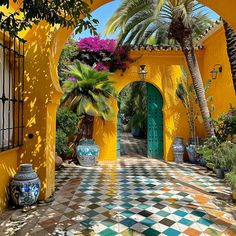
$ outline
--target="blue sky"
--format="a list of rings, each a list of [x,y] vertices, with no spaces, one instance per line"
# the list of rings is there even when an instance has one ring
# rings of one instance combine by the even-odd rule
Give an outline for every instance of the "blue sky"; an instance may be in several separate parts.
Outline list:
[[[103,34],[106,24],[106,23],[108,20],[119,6],[122,0],[115,0],[115,1],[108,3],[94,11],[92,14],[93,17],[99,20],[99,24],[97,28],[97,32],[103,37],[104,37],[104,34]],[[205,11],[209,11],[210,15],[210,17],[214,20],[218,19],[219,17],[218,15],[207,8],[203,10]],[[90,31],[85,31],[79,35],[76,35],[75,38],[82,38],[91,36],[89,32]],[[115,34],[114,36],[109,36],[111,37],[115,38]]]

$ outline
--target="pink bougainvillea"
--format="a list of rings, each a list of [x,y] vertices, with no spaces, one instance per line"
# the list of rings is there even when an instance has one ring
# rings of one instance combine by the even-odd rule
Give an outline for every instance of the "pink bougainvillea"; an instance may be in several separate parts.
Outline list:
[[[114,39],[100,39],[99,35],[94,37],[90,37],[84,38],[80,40],[76,43],[80,50],[83,50],[92,52],[96,52],[105,51],[111,53],[115,50],[116,42]]]
[[[89,37],[78,40],[76,43],[79,52],[77,58],[83,63],[88,65],[92,67],[98,71],[108,71],[113,72],[119,70],[125,71],[127,67],[130,62],[129,55],[129,49],[119,46],[118,48],[116,45],[116,40],[112,39],[102,39],[98,36],[93,37]]]

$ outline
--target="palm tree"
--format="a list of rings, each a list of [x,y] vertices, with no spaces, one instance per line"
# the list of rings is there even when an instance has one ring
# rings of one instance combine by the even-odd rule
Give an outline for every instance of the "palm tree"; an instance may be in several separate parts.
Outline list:
[[[108,77],[112,74],[108,72],[99,72],[95,70],[89,66],[78,61],[73,65],[69,65],[67,70],[65,70],[65,74],[67,74],[68,78],[63,84],[64,96],[63,95],[61,106],[67,106],[71,111],[76,112],[78,116],[82,117],[81,127],[83,131],[85,138],[92,139],[92,130],[94,118],[96,116],[101,116],[104,120],[108,120],[112,118],[114,113],[111,104],[109,100],[111,97],[116,98],[117,94],[112,81],[108,80]]]
[[[230,63],[232,75],[233,82],[235,93],[236,91],[236,34],[234,30],[229,23],[227,23],[224,19],[223,21],[227,45],[227,51]]]
[[[207,18],[206,14],[202,14],[199,10],[202,6],[194,0],[123,0],[121,5],[110,19],[108,22],[106,33],[113,33],[120,28],[119,41],[120,44],[145,44],[150,37],[154,35],[154,36],[158,37],[158,31],[163,27],[168,27],[165,37],[176,40],[181,47],[185,56],[192,79],[197,98],[199,102],[200,109],[206,131],[209,137],[215,134],[213,125],[210,118],[210,114],[205,95],[203,83],[197,59],[195,54],[193,36],[199,32],[201,32],[204,27],[209,26],[210,22],[209,18]]]

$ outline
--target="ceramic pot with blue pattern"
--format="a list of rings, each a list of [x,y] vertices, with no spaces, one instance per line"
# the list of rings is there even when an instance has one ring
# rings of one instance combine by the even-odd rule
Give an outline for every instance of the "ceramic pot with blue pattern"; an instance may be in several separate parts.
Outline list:
[[[76,151],[78,160],[81,166],[87,166],[85,167],[94,166],[96,163],[97,159],[99,155],[99,148],[97,144],[96,144],[94,140],[90,139],[86,140],[81,140],[78,145]]]
[[[25,207],[23,206],[28,206],[32,205],[36,203],[38,199],[41,186],[41,182],[36,173],[33,169],[32,164],[21,164],[17,173],[14,177],[10,184],[10,192],[12,199],[15,204],[15,205]]]

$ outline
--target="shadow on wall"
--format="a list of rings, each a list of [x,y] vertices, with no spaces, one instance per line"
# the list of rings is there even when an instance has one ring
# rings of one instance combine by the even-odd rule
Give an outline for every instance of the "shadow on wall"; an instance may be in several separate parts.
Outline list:
[[[93,137],[95,140],[100,149],[100,152],[98,160],[101,161],[112,161],[116,160],[117,139],[116,134],[117,136],[117,114],[118,110],[117,106],[117,102],[115,99],[111,99],[111,103],[113,108],[115,112],[113,119],[109,121],[105,121],[98,117],[95,118],[94,126],[93,131]]]
[[[55,140],[56,118],[56,109],[60,101],[61,91],[54,86],[51,76],[51,65],[50,60],[52,53],[51,45],[54,34],[50,26],[43,22],[39,25],[33,27],[25,37],[27,41],[25,47],[25,88],[24,99],[25,103],[24,108],[24,119],[25,123],[24,138],[24,144],[20,151],[18,160],[18,164],[23,163],[32,163],[42,183],[42,188],[40,198],[43,199],[49,197],[52,193],[54,189],[54,178]]]

